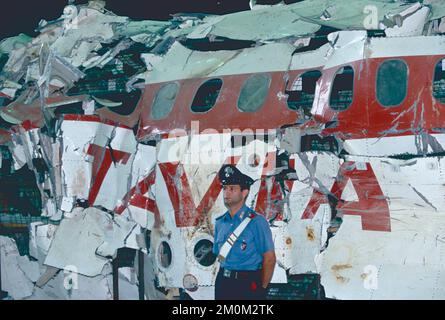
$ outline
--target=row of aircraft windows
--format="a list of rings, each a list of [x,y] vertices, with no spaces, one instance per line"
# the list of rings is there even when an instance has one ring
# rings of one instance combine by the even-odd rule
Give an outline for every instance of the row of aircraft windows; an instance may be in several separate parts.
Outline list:
[[[384,107],[393,107],[398,106],[407,98],[408,84],[408,77],[409,73],[407,64],[402,60],[387,60],[380,65],[377,72],[376,89],[376,97],[378,102]],[[337,111],[342,111],[347,109],[352,103],[353,98],[354,72],[351,67],[347,66],[342,68],[337,72],[333,82],[330,99],[330,107]],[[445,59],[441,59],[435,66],[433,82],[433,88],[432,92],[435,99],[441,103],[445,103]]]
[[[267,74],[258,74],[250,77],[246,80],[240,92],[238,100],[238,107],[241,112],[255,112],[263,105],[267,97],[271,82],[271,77]],[[199,113],[204,113],[210,111],[216,103],[218,97],[223,83],[222,79],[217,78],[209,80],[202,84],[195,94],[191,107],[192,112]],[[151,113],[152,119],[157,120],[165,119],[170,113],[175,103],[179,88],[179,83],[168,83],[160,88],[156,95],[152,106]]]
[[[383,107],[392,107],[400,105],[405,99],[407,95],[408,79],[408,68],[404,60],[387,60],[380,65],[377,72],[376,91],[376,98]],[[271,83],[271,77],[267,74],[256,74],[246,80],[241,89],[237,104],[240,112],[256,112],[265,103]],[[307,111],[312,108],[315,92],[316,84],[322,73],[316,69],[304,73],[297,78],[289,89],[284,92],[288,95],[287,104],[289,109],[294,110],[301,109]],[[352,104],[354,89],[354,69],[350,66],[344,66],[337,71],[332,82],[331,91],[329,102],[331,108],[336,111],[344,111]],[[223,84],[222,79],[216,78],[207,81],[201,85],[195,95],[190,109],[196,113],[204,113],[210,111],[216,103]],[[151,117],[155,120],[165,119],[170,113],[175,103],[179,88],[179,83],[173,82],[162,86],[157,93],[151,111]],[[433,84],[433,95],[440,103],[445,103],[445,59],[436,63]]]

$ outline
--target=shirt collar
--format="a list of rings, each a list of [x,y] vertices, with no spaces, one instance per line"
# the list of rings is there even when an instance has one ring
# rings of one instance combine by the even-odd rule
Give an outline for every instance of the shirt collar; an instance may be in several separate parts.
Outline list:
[[[235,214],[233,218],[231,218],[230,213],[229,211],[226,212],[224,218],[224,220],[235,219],[243,220],[246,216],[249,210],[249,208],[244,204]]]

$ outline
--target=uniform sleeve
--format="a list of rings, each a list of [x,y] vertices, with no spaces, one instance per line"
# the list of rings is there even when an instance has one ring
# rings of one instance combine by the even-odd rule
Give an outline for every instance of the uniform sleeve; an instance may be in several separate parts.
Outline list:
[[[217,255],[219,254],[218,245],[216,240],[217,240],[218,229],[217,226],[217,222],[215,222],[214,237],[213,248],[213,252],[216,256]]]
[[[255,229],[255,243],[258,251],[263,254],[269,251],[273,251],[275,250],[273,241],[272,234],[269,224],[263,216],[259,215],[254,219],[256,220]]]

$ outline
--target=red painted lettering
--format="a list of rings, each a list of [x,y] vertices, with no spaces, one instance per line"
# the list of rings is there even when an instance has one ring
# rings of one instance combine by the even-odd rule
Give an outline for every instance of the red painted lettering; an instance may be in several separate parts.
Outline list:
[[[332,187],[331,192],[339,200],[349,179],[356,190],[359,201],[346,201],[338,200],[337,209],[342,211],[345,215],[357,215],[362,218],[362,230],[383,231],[390,232],[391,230],[389,207],[370,164],[366,163],[366,170],[358,170],[353,162],[345,162],[340,168],[336,181]],[[302,215],[301,219],[312,219],[315,215],[320,205],[328,202],[327,197],[319,191],[315,190],[305,210]]]

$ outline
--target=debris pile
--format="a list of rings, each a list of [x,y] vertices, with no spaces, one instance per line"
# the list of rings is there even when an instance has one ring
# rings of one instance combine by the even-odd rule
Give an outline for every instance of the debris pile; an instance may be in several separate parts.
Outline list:
[[[413,274],[423,269],[433,290],[423,293],[420,278],[412,281],[420,296],[445,297],[434,278],[443,268],[441,231],[445,226],[438,214],[445,204],[436,188],[443,186],[441,137],[426,126],[424,91],[399,95],[414,100],[409,108],[373,124],[364,127],[361,116],[374,101],[368,93],[347,127],[340,113],[355,103],[353,80],[371,76],[372,61],[390,57],[444,55],[445,7],[439,0],[421,2],[308,0],[289,5],[262,6],[251,0],[251,10],[227,15],[177,14],[169,21],[137,21],[108,12],[103,1],[91,1],[86,5],[68,5],[59,20],[40,22],[35,39],[22,34],[0,41],[0,143],[10,150],[13,171],[26,167],[34,173],[41,204],[40,221],[29,221],[29,255],[21,256],[13,239],[0,237],[2,288],[13,299],[116,299],[118,282],[120,299],[161,299],[178,297],[185,290],[194,299],[213,299],[213,284],[218,265],[211,252],[214,219],[225,211],[215,173],[229,160],[256,181],[247,202],[269,219],[275,239],[278,260],[273,283],[288,283],[288,275],[319,274],[327,296],[337,298],[378,298],[399,297],[387,287],[379,292],[360,287],[376,269],[385,280],[402,269]],[[225,111],[214,117],[209,112],[215,105],[238,106],[237,112]],[[387,73],[403,72],[403,65],[391,62]],[[379,99],[391,106],[400,104],[394,91],[391,99]],[[398,249],[402,238],[414,242],[405,251]],[[438,93],[445,76],[433,81]],[[423,228],[414,232],[418,219],[422,219]],[[424,179],[417,178],[426,167],[429,172]],[[255,129],[248,134],[229,129]],[[366,136],[376,125],[377,136]],[[429,250],[428,259],[421,257],[423,250]],[[12,221],[2,217],[0,226]],[[196,130],[194,120],[200,121]]]

